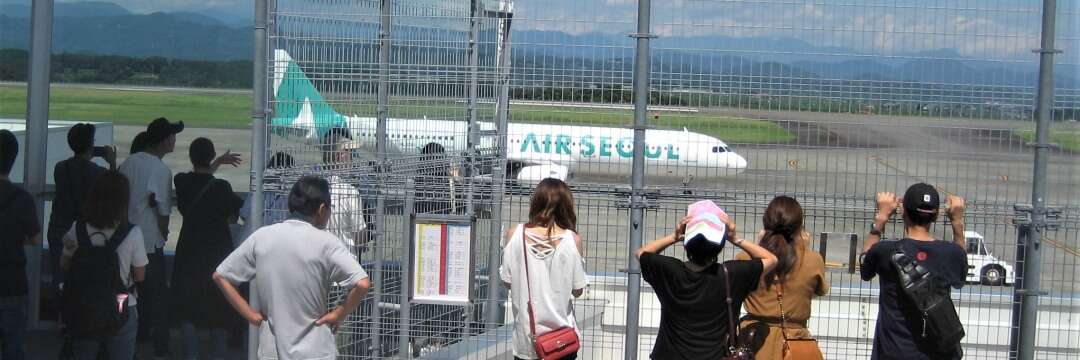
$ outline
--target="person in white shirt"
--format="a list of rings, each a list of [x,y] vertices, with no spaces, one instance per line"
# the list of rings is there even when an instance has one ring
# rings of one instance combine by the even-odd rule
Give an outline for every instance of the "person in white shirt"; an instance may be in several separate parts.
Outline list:
[[[587,285],[583,256],[584,246],[580,236],[575,232],[577,220],[569,187],[561,180],[548,178],[539,183],[532,196],[529,213],[529,222],[515,227],[506,234],[507,243],[503,247],[503,260],[500,269],[500,277],[504,285],[512,290],[510,296],[514,318],[513,353],[516,359],[534,359],[538,358],[533,346],[533,337],[561,328],[570,327],[581,337],[574,314],[572,299],[582,295]],[[533,313],[531,317],[527,310],[531,298]],[[571,354],[562,359],[575,359],[578,354]],[[534,322],[536,333],[531,332]]]
[[[169,334],[167,300],[169,292],[167,281],[169,277],[166,271],[164,247],[168,237],[169,218],[173,208],[172,189],[172,172],[161,158],[175,150],[176,135],[184,130],[183,122],[172,123],[165,118],[157,118],[147,126],[145,149],[128,157],[118,169],[129,181],[130,202],[128,208],[129,221],[143,230],[144,247],[150,261],[146,273],[146,279],[138,290],[144,299],[139,304],[142,317],[139,324],[140,337],[152,336],[155,357],[169,357]],[[238,165],[242,160],[235,154],[228,151],[211,163],[214,169],[221,165]]]
[[[106,242],[111,240],[119,229],[126,229],[127,233],[116,247],[118,269],[99,269],[103,271],[117,271],[124,289],[132,289],[135,284],[144,280],[148,258],[144,249],[143,232],[137,225],[128,229],[127,211],[129,186],[125,177],[117,171],[107,171],[98,176],[83,205],[82,214],[68,232],[62,236],[63,248],[60,265],[65,269],[69,269],[79,247],[80,233],[91,246],[98,247],[106,246]],[[97,338],[82,338],[75,336],[73,344],[75,359],[95,359],[101,347],[106,347],[110,360],[129,360],[134,358],[138,318],[137,303],[138,294],[128,293],[128,320],[115,334]],[[65,284],[70,289],[77,288],[79,284]],[[65,299],[72,301],[85,301],[85,299]],[[76,276],[71,281],[81,278]]]
[[[346,182],[330,170],[339,169],[349,166],[352,160],[352,151],[357,148],[357,144],[350,139],[350,135],[344,129],[334,128],[324,138],[323,164],[318,170],[331,172],[325,177],[330,185],[330,192],[332,207],[332,215],[326,230],[337,235],[354,254],[358,255],[366,249],[367,230],[367,224],[364,217],[364,206],[359,190],[353,185]]]
[[[166,155],[174,151],[177,133],[181,132],[184,128],[183,122],[171,123],[166,118],[157,118],[148,125],[146,133],[146,148],[141,152],[130,155],[120,166],[119,170],[129,181],[130,186],[129,221],[143,230],[144,247],[150,262],[147,269],[146,281],[142,283],[139,292],[143,298],[139,305],[142,316],[139,325],[140,337],[152,336],[155,357],[167,357],[169,353],[169,331],[167,321],[168,309],[164,306],[168,292],[164,248],[168,233],[169,219],[172,207],[172,172],[161,159]]]
[[[290,218],[282,222],[259,228],[222,262],[212,276],[233,308],[252,325],[258,327],[258,359],[302,359],[334,359],[337,354],[334,332],[357,307],[371,286],[368,276],[341,240],[325,229],[332,216],[330,186],[324,179],[309,176],[299,179],[291,189],[289,199]],[[240,294],[236,285],[252,281],[260,302],[254,307]],[[347,292],[344,303],[332,309],[328,309],[329,292],[332,286],[342,286]]]

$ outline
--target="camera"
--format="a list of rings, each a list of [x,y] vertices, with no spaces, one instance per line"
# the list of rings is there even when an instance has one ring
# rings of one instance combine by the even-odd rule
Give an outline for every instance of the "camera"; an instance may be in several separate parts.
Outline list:
[[[95,157],[105,157],[106,153],[106,147],[102,146],[94,146],[92,150],[92,156]]]

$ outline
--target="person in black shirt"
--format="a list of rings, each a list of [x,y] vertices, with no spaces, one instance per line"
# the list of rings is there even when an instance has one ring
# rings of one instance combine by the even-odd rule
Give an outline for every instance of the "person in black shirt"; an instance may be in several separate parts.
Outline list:
[[[0,230],[0,297],[0,359],[11,360],[21,360],[25,358],[25,345],[27,325],[28,291],[28,283],[26,271],[26,257],[24,245],[38,245],[41,241],[40,226],[34,201],[31,195],[23,189],[11,183],[9,176],[18,153],[18,140],[9,130],[0,130]]]
[[[94,150],[94,138],[96,129],[93,124],[80,123],[74,125],[67,134],[67,141],[74,155],[70,158],[59,162],[55,165],[53,174],[56,191],[52,206],[47,235],[50,260],[53,271],[53,290],[59,294],[60,285],[63,280],[63,271],[60,271],[59,262],[63,248],[62,237],[71,228],[96,177],[106,170],[92,161]],[[105,146],[102,156],[112,170],[116,170],[116,152],[111,146]]]
[[[737,235],[735,223],[713,203],[713,215],[697,215],[684,218],[677,226],[674,233],[648,243],[637,251],[643,277],[652,287],[661,304],[661,319],[658,334],[651,355],[651,359],[717,359],[727,354],[728,344],[726,340],[730,330],[729,316],[739,317],[737,313],[729,315],[730,308],[737,312],[746,296],[757,287],[763,276],[775,267],[778,258],[752,241],[745,241]],[[723,273],[717,260],[725,239],[749,254],[752,260],[732,260],[724,262],[730,281],[732,305],[725,302],[728,296]],[[660,254],[668,247],[684,239],[688,242],[684,246],[689,262]],[[700,226],[712,227],[711,232],[694,230]],[[690,235],[686,236],[688,223],[691,227]]]
[[[960,359],[963,355],[959,343],[954,351],[943,353],[933,350],[931,346],[919,336],[923,322],[916,304],[904,295],[898,283],[898,273],[890,259],[897,247],[940,279],[948,286],[959,289],[965,284],[967,261],[965,250],[964,221],[965,204],[963,199],[957,196],[948,196],[946,210],[952,226],[953,242],[937,241],[929,230],[938,218],[940,198],[936,189],[930,185],[921,183],[910,186],[901,201],[894,193],[877,193],[877,211],[873,221],[873,225],[864,245],[860,271],[863,280],[868,281],[877,276],[880,280],[879,309],[871,359]],[[905,227],[905,238],[898,241],[880,242],[884,226],[890,221],[897,209],[901,209]]]
[[[240,162],[239,155],[228,151],[215,161],[217,155],[211,140],[201,137],[194,140],[189,147],[189,157],[194,171],[177,174],[174,179],[178,209],[183,216],[183,222],[176,247],[171,287],[174,294],[172,301],[173,318],[181,324],[184,341],[184,358],[189,359],[199,359],[199,331],[209,331],[213,340],[212,358],[225,358],[226,352],[227,328],[240,320],[212,281],[211,276],[218,265],[234,250],[229,224],[236,222],[243,200],[235,194],[229,182],[213,177],[220,164],[230,164],[234,166]]]
[[[60,261],[63,250],[63,237],[69,230],[82,209],[82,205],[97,176],[107,170],[93,162],[96,127],[92,124],[78,122],[68,131],[67,142],[74,155],[70,158],[59,162],[55,165],[53,174],[56,193],[52,205],[47,234],[50,264],[52,269],[52,291],[59,297],[65,273],[61,268]],[[113,147],[105,146],[101,154],[112,170],[116,170],[116,153]],[[72,338],[65,333],[61,355],[67,357],[72,357]]]

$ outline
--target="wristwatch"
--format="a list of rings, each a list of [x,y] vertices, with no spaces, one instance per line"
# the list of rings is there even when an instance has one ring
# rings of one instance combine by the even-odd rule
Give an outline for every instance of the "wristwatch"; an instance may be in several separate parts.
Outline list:
[[[871,235],[878,236],[878,237],[882,236],[882,230],[878,229],[873,222],[870,227],[869,234]]]

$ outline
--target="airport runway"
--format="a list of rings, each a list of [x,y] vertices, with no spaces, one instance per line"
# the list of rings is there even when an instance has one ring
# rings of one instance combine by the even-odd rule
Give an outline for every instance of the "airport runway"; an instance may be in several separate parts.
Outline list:
[[[964,196],[969,204],[967,227],[985,236],[992,254],[1009,263],[1015,259],[1016,230],[1011,224],[1012,204],[1030,202],[1032,159],[1031,148],[1009,131],[1029,123],[1020,122],[953,119],[882,117],[878,118],[859,115],[746,111],[722,114],[772,119],[799,136],[792,143],[771,145],[734,145],[734,150],[748,159],[749,167],[743,174],[711,181],[693,181],[686,187],[677,180],[649,180],[652,195],[645,225],[645,241],[665,234],[695,198],[713,198],[734,214],[745,237],[760,227],[760,215],[768,201],[777,194],[795,194],[807,210],[807,226],[817,240],[821,233],[856,233],[861,241],[872,215],[872,194],[877,191],[902,192],[909,184],[925,180],[938,186],[942,191]],[[611,194],[612,189],[629,189],[629,177],[599,177],[584,175],[575,178],[580,231],[588,242],[589,272],[616,273],[626,268],[629,226],[625,197]],[[1062,230],[1047,233],[1050,245],[1042,283],[1053,291],[1073,292],[1080,245],[1077,234],[1080,225],[1075,218]],[[1050,205],[1077,206],[1080,201],[1080,155],[1053,149],[1047,179]],[[176,152],[164,158],[175,173],[190,169],[186,146],[196,137],[204,136],[213,139],[220,154],[229,148],[250,158],[250,132],[244,130],[186,129],[178,138]],[[523,221],[527,213],[527,197],[509,196],[503,208],[504,224]],[[217,175],[230,181],[238,192],[249,189],[249,166],[223,169]],[[846,240],[830,242],[827,261],[842,266],[848,262],[850,248]],[[123,155],[140,127],[116,126],[114,136]],[[174,215],[173,234],[178,234],[180,218]],[[949,231],[945,225],[935,229],[944,238]],[[898,237],[901,225],[892,225],[893,235]]]

